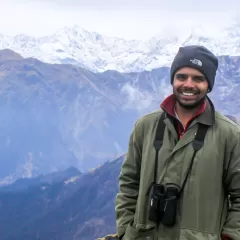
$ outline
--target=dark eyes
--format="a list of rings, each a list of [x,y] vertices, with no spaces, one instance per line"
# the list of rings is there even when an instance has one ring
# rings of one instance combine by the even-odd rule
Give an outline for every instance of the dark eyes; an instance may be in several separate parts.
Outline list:
[[[191,76],[192,80],[194,81],[201,82],[206,80],[207,79],[203,76],[194,75],[196,76]],[[181,80],[185,80],[189,78],[189,75],[185,74],[176,74],[176,79]]]

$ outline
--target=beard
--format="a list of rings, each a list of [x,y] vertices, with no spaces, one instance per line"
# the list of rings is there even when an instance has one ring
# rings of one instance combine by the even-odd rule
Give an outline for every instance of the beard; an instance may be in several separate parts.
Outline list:
[[[194,103],[190,104],[186,104],[181,102],[178,98],[176,98],[179,105],[183,108],[187,110],[191,110],[196,108],[203,104],[206,97],[205,96],[203,97]]]
[[[197,108],[204,103],[205,99],[206,99],[207,93],[206,93],[194,101],[194,102],[190,103],[186,103],[182,101],[181,102],[180,92],[175,90],[174,89],[173,93],[175,97],[178,104],[183,108],[187,110],[192,110],[196,108]],[[198,93],[199,95],[202,93]]]

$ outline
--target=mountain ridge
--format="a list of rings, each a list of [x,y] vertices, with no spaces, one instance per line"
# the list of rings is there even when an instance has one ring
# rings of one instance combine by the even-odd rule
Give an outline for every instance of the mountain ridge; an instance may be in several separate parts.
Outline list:
[[[191,29],[188,33],[182,36],[177,36],[173,33],[172,36],[166,36],[162,34],[151,37],[147,40],[126,40],[122,38],[105,36],[95,32],[91,32],[76,25],[61,28],[49,36],[38,37],[30,36],[22,34],[11,37],[11,36],[0,35],[0,49],[9,48],[19,53],[25,57],[33,57],[48,63],[67,63],[76,65],[90,70],[94,72],[102,72],[108,70],[115,70],[119,72],[138,72],[166,66],[168,68],[179,47],[184,45],[195,44],[204,45],[214,52],[218,56],[222,55],[239,56],[240,50],[240,44],[238,40],[240,36],[240,23],[233,23],[224,29],[218,36],[214,36],[201,29],[195,28]]]
[[[73,166],[85,172],[100,165],[105,161],[112,159],[126,151],[130,134],[135,121],[141,116],[159,108],[161,101],[172,92],[172,88],[169,81],[169,67],[164,67],[142,72],[121,73],[114,70],[109,70],[99,73],[95,73],[83,68],[69,64],[50,64],[34,58],[25,58],[11,61],[6,55],[0,63],[0,87],[1,91],[0,98],[0,110],[2,114],[0,121],[0,144],[1,164],[5,167],[0,169],[0,184],[8,184],[18,178],[36,176],[40,174],[60,170],[69,166]],[[219,67],[213,92],[209,95],[213,101],[217,110],[236,117],[240,117],[240,102],[238,96],[240,86],[239,82],[240,74],[239,67],[240,57],[222,56],[219,59]]]
[[[116,231],[114,208],[113,204],[117,191],[118,185],[117,181],[121,166],[125,155],[121,155],[116,158],[103,164],[90,172],[82,174],[76,179],[67,183],[66,178],[74,177],[76,170],[63,174],[64,171],[60,173],[61,178],[56,179],[55,175],[48,174],[47,179],[47,183],[40,181],[36,184],[36,178],[29,179],[27,185],[34,186],[30,188],[20,186],[20,192],[15,183],[10,185],[7,191],[0,188],[0,229],[1,239],[6,240],[16,240],[23,239],[27,240],[38,239],[42,239],[46,240],[55,239],[64,240],[68,239],[83,240],[92,240],[109,232]],[[16,224],[13,230],[12,224]],[[42,180],[47,178],[43,175]],[[10,215],[6,214],[11,211]]]

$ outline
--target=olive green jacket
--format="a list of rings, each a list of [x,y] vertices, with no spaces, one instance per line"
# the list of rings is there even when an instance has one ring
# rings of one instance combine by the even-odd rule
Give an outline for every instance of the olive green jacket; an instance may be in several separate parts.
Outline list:
[[[122,166],[121,172],[119,178],[119,192],[116,198],[116,205],[117,233],[119,237],[123,235],[123,240],[204,240],[217,240],[221,239],[221,234],[226,234],[235,240],[240,240],[240,130],[239,126],[224,116],[212,109],[208,101],[206,111],[200,115],[192,122],[187,131],[179,141],[178,135],[170,119],[166,117],[164,121],[166,125],[164,135],[164,143],[159,153],[157,183],[167,183],[171,182],[176,183],[181,186],[187,172],[193,153],[192,143],[197,129],[198,123],[209,125],[209,126],[202,149],[197,152],[192,169],[179,202],[179,207],[177,215],[177,223],[172,227],[166,227],[148,220],[148,197],[147,192],[151,183],[153,180],[155,156],[154,142],[157,123],[162,112],[162,109],[146,115],[139,119],[136,123],[130,137],[128,151]],[[231,208],[229,209],[228,195],[230,195],[231,203]]]

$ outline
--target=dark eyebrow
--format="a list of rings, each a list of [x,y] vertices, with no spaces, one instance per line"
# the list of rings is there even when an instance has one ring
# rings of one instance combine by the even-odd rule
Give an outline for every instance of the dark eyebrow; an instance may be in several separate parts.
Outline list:
[[[194,79],[205,80],[206,79],[204,75],[192,75],[193,80]],[[177,72],[176,77],[186,78],[190,75],[188,74],[182,73],[178,73]]]

